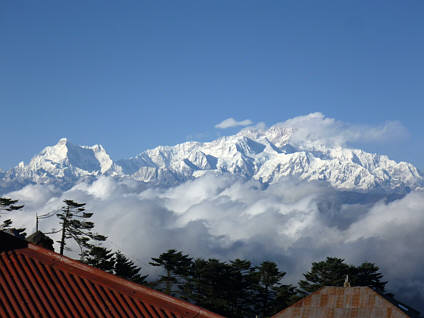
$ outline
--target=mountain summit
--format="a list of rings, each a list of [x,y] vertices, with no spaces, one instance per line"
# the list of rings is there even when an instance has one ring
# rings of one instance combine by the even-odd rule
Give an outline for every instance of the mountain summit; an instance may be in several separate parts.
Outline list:
[[[257,180],[266,184],[274,183],[286,177],[292,177],[307,181],[325,182],[340,190],[365,191],[404,192],[424,185],[424,179],[418,169],[409,163],[390,160],[387,156],[369,153],[361,150],[337,145],[326,145],[314,139],[302,140],[297,139],[295,129],[275,125],[268,129],[247,128],[232,136],[227,136],[208,142],[187,142],[173,146],[161,146],[145,151],[134,157],[114,162],[101,145],[87,146],[75,146],[65,138],[60,139],[56,145],[45,148],[26,165],[22,162],[16,167],[0,174],[0,187],[6,192],[20,188],[30,183],[53,184],[68,188],[77,182],[105,175],[117,178],[128,178],[142,182],[166,186],[177,184],[209,173],[218,174],[230,174]]]
[[[37,155],[31,159],[27,166],[22,161],[14,168],[4,172],[0,180],[0,188],[4,192],[18,189],[28,184],[54,184],[64,188],[68,188],[83,178],[100,176],[108,173],[108,171],[113,169],[114,165],[112,160],[101,145],[87,146],[77,146],[71,143],[65,138],[61,138],[56,145],[46,147]]]

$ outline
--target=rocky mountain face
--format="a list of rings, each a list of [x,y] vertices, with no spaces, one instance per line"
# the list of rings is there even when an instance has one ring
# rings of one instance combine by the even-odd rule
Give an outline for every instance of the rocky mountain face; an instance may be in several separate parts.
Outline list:
[[[283,178],[292,177],[307,181],[326,182],[338,190],[361,191],[405,192],[424,185],[423,175],[410,163],[394,161],[385,156],[339,146],[328,146],[316,142],[293,140],[294,130],[276,125],[266,130],[251,128],[243,130],[236,135],[223,137],[209,142],[187,142],[173,146],[160,146],[143,152],[135,157],[114,162],[101,145],[87,146],[76,146],[63,137],[56,145],[47,147],[37,155],[26,165],[22,161],[18,166],[7,171],[0,171],[0,189],[2,193],[18,189],[28,184],[53,184],[66,189],[83,180],[91,180],[103,175],[118,178],[128,178],[141,182],[164,186],[174,185],[209,173],[218,174],[231,174],[260,181],[265,184],[275,183]]]

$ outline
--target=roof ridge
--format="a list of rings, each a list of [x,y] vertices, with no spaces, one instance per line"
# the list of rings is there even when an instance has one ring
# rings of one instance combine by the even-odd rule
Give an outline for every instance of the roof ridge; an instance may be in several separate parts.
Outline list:
[[[151,317],[162,316],[158,311],[172,313],[172,317],[223,318],[223,316],[216,314],[196,305],[119,277],[55,252],[0,231],[0,278],[2,273],[12,273],[19,283],[15,286],[20,289],[24,294],[33,293],[33,289],[25,285],[26,280],[35,280],[36,284],[45,283],[52,288],[49,292],[50,298],[52,289],[66,294],[73,288],[78,288],[73,291],[77,297],[89,297],[90,307],[94,302],[99,300],[103,301],[101,295],[106,290],[106,298],[112,295],[114,300],[107,300],[103,305],[99,303],[94,305],[104,309],[112,301],[112,306],[118,306],[123,310],[131,310],[122,306],[122,298],[128,298],[138,304],[136,310],[145,311],[153,310]],[[51,271],[56,276],[53,280],[49,278],[47,284],[43,279],[50,276]],[[30,301],[38,306],[38,298]],[[89,286],[99,286],[102,291]],[[0,313],[4,309],[0,303]],[[94,291],[96,295],[87,295]],[[87,304],[87,298],[81,302]],[[11,308],[7,302],[5,308]],[[4,288],[9,289],[8,284]]]
[[[385,295],[378,291],[368,286],[354,286],[350,287],[336,286],[323,286],[298,300],[290,306],[282,310],[270,318],[275,318],[282,317],[284,313],[289,312],[294,307],[298,308],[303,307],[301,303],[309,303],[311,298],[315,295],[320,295],[335,296],[339,294],[337,293],[321,293],[331,289],[334,290],[351,290],[355,289],[364,290],[368,289],[373,293],[383,298],[387,301],[387,305],[393,308],[397,311],[409,317],[418,317],[419,312],[409,306],[403,304],[394,299],[389,298]],[[403,306],[407,309],[406,310],[398,305],[399,304]]]
[[[71,267],[96,278],[95,280],[102,284],[106,282],[112,283],[114,287],[130,295],[135,296],[127,292],[131,290],[134,292],[140,293],[149,298],[158,298],[172,305],[178,305],[192,311],[196,311],[197,313],[196,317],[202,315],[202,317],[219,318],[223,317],[198,306],[177,298],[145,286],[129,281],[115,275],[83,263],[79,261],[57,253],[31,243],[28,243],[27,249],[42,254],[48,258],[54,259],[55,262],[50,265],[54,267],[57,264],[65,265]]]

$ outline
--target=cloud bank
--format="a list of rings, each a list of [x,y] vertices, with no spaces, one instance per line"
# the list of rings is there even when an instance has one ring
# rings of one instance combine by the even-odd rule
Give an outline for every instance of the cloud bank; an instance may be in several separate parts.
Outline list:
[[[233,128],[231,127],[247,126],[253,124],[253,122],[252,121],[248,119],[240,121],[237,121],[233,118],[228,118],[215,125],[215,128],[222,129]]]
[[[97,231],[108,236],[107,247],[122,251],[143,267],[144,273],[154,273],[154,269],[148,265],[150,259],[173,247],[195,257],[228,259],[245,258],[258,263],[264,260],[273,260],[279,264],[280,269],[287,272],[286,282],[296,283],[310,267],[312,262],[323,260],[327,256],[343,257],[349,263],[357,265],[366,261],[377,263],[388,282],[388,288],[400,299],[424,312],[424,248],[424,191],[415,191],[395,200],[369,194],[361,194],[336,191],[324,183],[306,183],[289,177],[267,187],[253,180],[249,181],[233,176],[206,175],[170,188],[148,187],[132,180],[101,177],[92,183],[80,183],[64,192],[52,186],[30,185],[7,195],[25,204],[24,210],[13,217],[16,225],[26,226],[29,233],[35,230],[35,213],[41,214],[59,209],[65,198],[87,203],[87,209],[93,212]],[[342,146],[358,143],[379,143],[406,138],[409,132],[398,122],[389,122],[376,126],[367,126],[346,123],[327,117],[320,113],[307,114],[273,125],[282,128],[290,128],[292,132],[290,143],[296,146]],[[252,124],[251,120],[237,121],[230,117],[215,126],[221,129]],[[58,221],[55,217],[42,220],[40,229],[47,232],[58,227]],[[261,123],[247,129],[253,133],[268,129]]]
[[[25,203],[25,209],[14,216],[17,225],[25,225],[30,233],[34,229],[36,212],[41,213],[60,208],[65,198],[87,203],[87,209],[93,211],[97,231],[108,236],[107,246],[122,250],[143,267],[145,273],[153,270],[148,264],[149,259],[172,247],[196,257],[214,257],[222,259],[246,258],[258,263],[264,259],[276,261],[282,270],[287,271],[287,282],[296,283],[311,266],[311,262],[322,260],[327,256],[344,257],[348,263],[357,264],[368,260],[380,266],[390,289],[402,300],[417,307],[424,302],[424,249],[423,228],[424,224],[424,191],[413,192],[397,200],[388,202],[385,198],[338,192],[323,184],[304,183],[294,179],[287,179],[265,188],[255,181],[247,181],[231,176],[218,176],[208,175],[168,189],[150,188],[141,190],[133,183],[104,176],[91,184],[81,183],[63,193],[52,187],[31,185],[7,195]],[[42,220],[41,229],[45,231],[58,227],[58,220],[54,218]]]
[[[291,128],[295,131],[291,141],[304,144],[306,140],[310,143],[317,143],[329,146],[345,146],[354,143],[380,143],[391,142],[404,139],[410,135],[407,130],[399,121],[388,121],[377,126],[353,124],[340,121],[327,117],[321,113],[317,112],[303,116],[299,116],[277,124],[275,126],[286,128]]]

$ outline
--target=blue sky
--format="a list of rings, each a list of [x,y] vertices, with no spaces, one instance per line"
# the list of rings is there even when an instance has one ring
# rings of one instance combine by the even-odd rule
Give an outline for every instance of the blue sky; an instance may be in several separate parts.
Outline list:
[[[317,111],[343,122],[370,126],[380,125],[387,121],[399,121],[409,132],[409,137],[382,144],[366,145],[367,150],[386,153],[396,160],[407,160],[424,169],[423,125],[424,77],[424,21],[423,16],[424,2],[418,0],[396,1],[391,0],[321,1],[310,0],[274,1],[198,1],[19,1],[5,0],[0,2],[0,103],[1,109],[0,168],[8,169],[22,160],[27,161],[45,146],[53,144],[61,137],[67,137],[75,144],[102,144],[114,159],[124,158],[160,144],[174,144],[191,139],[206,140],[234,131],[213,128],[226,117],[269,124]]]

